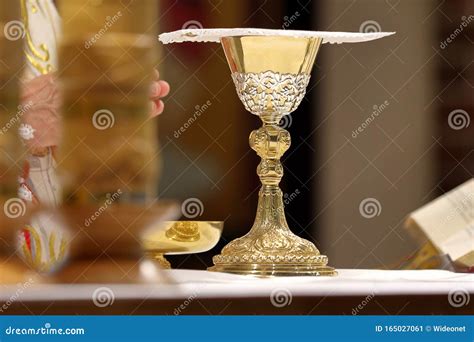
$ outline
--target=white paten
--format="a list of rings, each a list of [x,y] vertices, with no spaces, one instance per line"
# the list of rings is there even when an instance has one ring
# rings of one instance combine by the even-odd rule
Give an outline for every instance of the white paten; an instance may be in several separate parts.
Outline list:
[[[323,39],[322,43],[338,44],[345,43],[355,43],[369,41],[378,39],[395,34],[395,32],[375,32],[371,33],[349,32],[315,31],[289,30],[261,29],[257,28],[236,28],[232,29],[185,29],[167,33],[164,33],[159,36],[159,40],[164,44],[187,42],[211,42],[220,43],[220,39],[224,37],[241,36],[282,36],[306,38],[311,37]]]

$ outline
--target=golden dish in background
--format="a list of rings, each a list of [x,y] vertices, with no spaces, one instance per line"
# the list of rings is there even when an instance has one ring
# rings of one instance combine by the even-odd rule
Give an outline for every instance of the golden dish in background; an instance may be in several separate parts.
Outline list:
[[[224,224],[224,221],[167,221],[157,227],[150,230],[143,238],[143,248],[147,256],[159,263],[163,268],[172,268],[164,256],[165,255],[193,254],[207,251],[213,248],[218,242],[221,236]]]

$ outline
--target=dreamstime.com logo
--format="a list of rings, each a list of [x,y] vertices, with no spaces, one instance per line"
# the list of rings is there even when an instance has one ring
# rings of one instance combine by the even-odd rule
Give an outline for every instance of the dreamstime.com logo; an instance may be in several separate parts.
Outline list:
[[[195,110],[192,116],[190,116],[186,122],[174,132],[173,136],[177,139],[190,127],[191,127],[196,120],[206,111],[208,110],[208,109],[212,104],[211,100],[207,100],[206,102],[201,105],[196,105],[194,108]]]
[[[291,305],[292,301],[292,294],[290,290],[286,288],[277,288],[273,290],[272,291],[270,295],[270,300],[271,304],[275,307],[280,308]]]
[[[448,116],[448,124],[452,129],[457,130],[465,129],[465,128],[469,127],[470,123],[470,118],[469,113],[462,109],[456,109],[452,111],[451,111]]]
[[[22,105],[20,105],[16,108],[18,109],[15,115],[11,117],[9,121],[6,122],[4,126],[0,129],[0,135],[3,135],[7,133],[12,127],[16,127],[16,126],[20,121],[22,117],[27,111],[31,109],[33,105],[33,104],[32,100],[27,103]],[[21,130],[20,133],[21,135]]]
[[[474,202],[474,193],[470,193],[466,194],[462,193],[462,199],[461,197],[455,206],[451,207],[449,213],[445,218],[445,223],[449,223],[450,222],[456,218],[463,216],[463,214],[472,210],[472,206]],[[471,226],[473,231],[474,233],[474,226]]]
[[[440,42],[440,49],[444,49],[457,38],[472,21],[474,21],[474,15],[469,15],[468,17],[466,16],[462,16],[461,19],[462,20],[458,28],[455,29],[444,41]]]
[[[370,302],[375,296],[375,293],[372,292],[363,299],[357,306],[352,309],[351,314],[354,315],[354,316],[359,314]]]
[[[449,291],[448,296],[448,301],[451,306],[455,308],[459,308],[468,305],[470,301],[470,296],[469,292],[465,289],[460,288],[456,288]]]
[[[24,201],[22,199],[18,198],[11,198],[4,203],[4,208],[3,206],[5,216],[11,219],[15,219],[24,216],[26,212],[26,205]]]
[[[364,218],[371,219],[377,216],[380,216],[382,209],[381,203],[375,198],[365,198],[360,202],[359,207],[359,211],[360,213]]]
[[[115,301],[115,295],[112,289],[107,287],[99,287],[93,292],[92,297],[93,304],[97,307],[102,308],[113,305]]]
[[[14,41],[24,38],[26,34],[25,26],[22,22],[17,20],[7,22],[4,26],[4,34],[7,40]]]
[[[196,20],[190,20],[188,21],[187,21],[183,24],[182,29],[203,29],[203,24]]]
[[[115,117],[113,113],[109,110],[107,109],[100,109],[94,113],[92,119],[92,123],[95,128],[99,130],[105,130],[113,127],[115,123]]]
[[[17,289],[13,295],[9,297],[9,299],[3,303],[0,307],[0,313],[7,311],[10,306],[18,300],[19,300],[21,296],[25,291],[26,290],[34,284],[34,279],[30,278],[30,279],[22,284],[18,284],[18,285]]]
[[[294,11],[296,12],[290,16],[284,16],[283,21],[284,19],[284,21],[281,27],[283,29],[288,29],[293,23],[297,21],[297,20],[300,16],[300,14],[298,11]]]
[[[181,207],[182,215],[189,219],[193,219],[197,217],[202,215],[204,211],[204,206],[202,202],[202,201],[197,198],[188,198],[183,202]]]
[[[352,132],[351,136],[355,139],[370,126],[372,122],[376,120],[386,109],[389,105],[390,104],[388,100],[385,100],[384,102],[378,105],[373,105],[371,114],[354,130]]]
[[[122,194],[122,190],[118,189],[117,191],[111,194],[107,194],[107,198],[102,206],[99,207],[90,217],[85,219],[84,224],[85,227],[89,227],[103,212],[107,210],[107,208],[111,205],[118,199],[119,199]]]
[[[182,303],[174,309],[173,314],[176,316],[180,315],[197,297],[199,295],[195,292],[192,294],[183,301],[185,302]]]
[[[52,327],[51,323],[45,323],[44,326],[37,328],[25,327],[19,328],[10,326],[5,329],[5,334],[15,336],[15,335],[22,336],[27,336],[31,335],[33,336],[37,335],[41,336],[48,335],[48,336],[53,335],[85,335],[86,332],[84,328],[58,328]]]
[[[366,20],[361,24],[359,28],[359,32],[364,33],[372,33],[381,32],[381,27],[379,23],[377,21],[373,20]]]
[[[291,193],[285,193],[283,196],[283,201],[285,206],[290,204],[301,192],[300,193],[299,189],[295,189],[295,191]]]
[[[123,12],[119,11],[117,13],[112,16],[107,16],[104,23],[103,27],[95,34],[88,40],[84,43],[84,46],[87,50],[91,47],[104,36],[109,29],[122,17],[122,13]]]
[[[278,125],[282,128],[285,129],[291,127],[293,121],[292,118],[291,114],[287,114],[289,115],[284,115],[281,119]]]

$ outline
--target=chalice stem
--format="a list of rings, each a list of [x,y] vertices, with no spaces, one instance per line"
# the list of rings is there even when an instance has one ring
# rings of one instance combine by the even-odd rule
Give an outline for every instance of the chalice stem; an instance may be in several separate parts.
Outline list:
[[[285,215],[283,201],[283,195],[281,190],[279,184],[283,176],[283,167],[280,160],[281,157],[286,151],[290,147],[291,141],[289,132],[285,129],[277,125],[283,115],[274,115],[272,116],[262,116],[263,126],[257,130],[253,131],[249,139],[250,145],[257,153],[261,157],[261,161],[257,168],[257,173],[261,181],[262,186],[259,192],[259,197],[256,218],[251,231],[255,233],[262,233],[266,230],[276,229],[289,230]]]

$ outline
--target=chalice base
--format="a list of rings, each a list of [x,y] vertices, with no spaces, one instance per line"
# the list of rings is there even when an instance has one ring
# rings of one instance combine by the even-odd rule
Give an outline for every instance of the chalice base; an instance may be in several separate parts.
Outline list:
[[[221,272],[245,275],[252,275],[260,277],[283,276],[335,276],[337,273],[334,268],[321,264],[307,264],[303,263],[287,264],[279,264],[275,263],[269,264],[263,263],[245,264],[221,264],[208,268],[209,271]]]
[[[292,233],[287,224],[282,210],[278,210],[276,216],[270,211],[263,210],[270,204],[282,205],[281,198],[281,190],[277,189],[268,193],[263,186],[260,196],[256,222],[248,234],[232,241],[224,247],[221,253],[213,258],[214,266],[207,269],[212,271],[246,275],[252,275],[260,277],[283,276],[337,276],[335,269],[329,266],[327,256],[321,254],[313,243]]]

